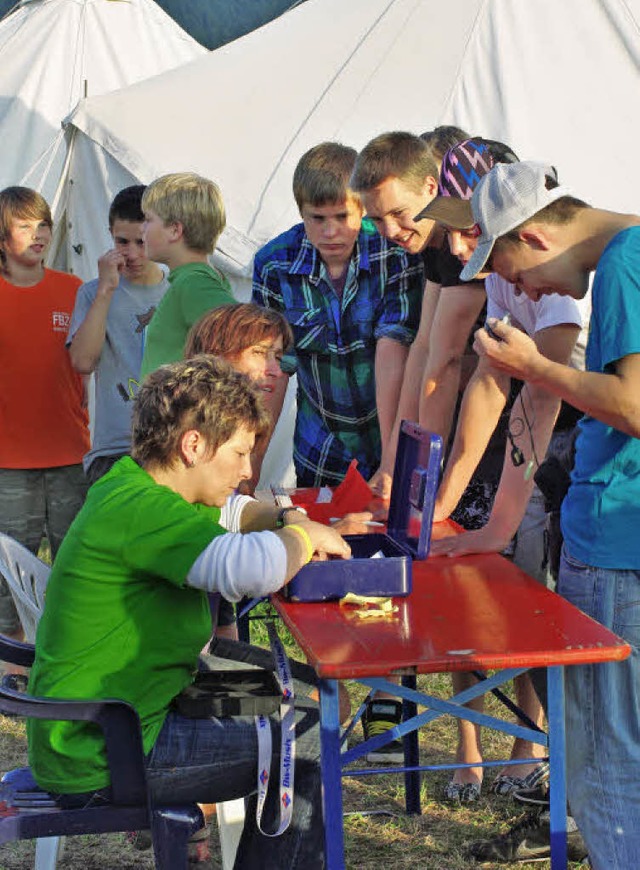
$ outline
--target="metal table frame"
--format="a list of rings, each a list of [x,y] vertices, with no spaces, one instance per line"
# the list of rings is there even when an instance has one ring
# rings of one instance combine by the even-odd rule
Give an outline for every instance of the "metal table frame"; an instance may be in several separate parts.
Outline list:
[[[449,559],[441,557],[413,563],[413,592],[405,599],[395,599],[400,612],[386,621],[351,620],[347,609],[334,602],[296,604],[274,595],[273,603],[318,675],[320,695],[321,752],[327,868],[333,870],[344,867],[341,781],[343,776],[379,774],[386,768],[344,769],[356,759],[392,738],[404,738],[406,767],[387,770],[405,775],[407,812],[420,813],[419,782],[422,771],[458,765],[419,766],[417,729],[446,713],[549,747],[550,767],[551,866],[555,870],[566,867],[566,811],[564,695],[564,667],[586,663],[622,660],[630,654],[630,646],[559,596],[543,587],[510,562],[495,553]],[[345,679],[358,681],[371,689],[381,689],[403,699],[406,720],[388,732],[344,751],[339,719],[338,682]],[[534,667],[548,668],[548,734],[468,709],[464,703],[493,689]],[[495,674],[445,701],[416,689],[416,676],[423,673],[495,671]],[[402,685],[388,681],[389,676],[402,676]],[[452,531],[441,523],[441,535]],[[492,760],[487,766],[506,762]]]

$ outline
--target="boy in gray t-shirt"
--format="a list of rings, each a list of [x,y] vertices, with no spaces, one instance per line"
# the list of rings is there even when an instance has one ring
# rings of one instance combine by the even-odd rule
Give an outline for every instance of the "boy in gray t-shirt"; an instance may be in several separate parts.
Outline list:
[[[142,232],[144,217],[141,208],[143,184],[122,189],[115,197],[109,210],[109,229],[115,245],[98,260],[98,278],[82,285],[78,291],[67,341],[73,367],[81,374],[88,375],[95,372],[95,408],[92,442],[92,448],[83,461],[86,476],[91,484],[107,472],[117,459],[129,453],[132,401],[137,390],[144,347],[145,328],[168,287],[166,276],[161,267],[146,258]]]

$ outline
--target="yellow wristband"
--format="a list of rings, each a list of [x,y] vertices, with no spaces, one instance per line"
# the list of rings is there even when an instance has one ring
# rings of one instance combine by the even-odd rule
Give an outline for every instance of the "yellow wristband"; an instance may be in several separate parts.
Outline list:
[[[301,526],[297,524],[289,524],[284,528],[288,531],[290,530],[296,532],[302,539],[306,546],[307,552],[306,563],[310,562],[313,556],[314,548],[310,537],[307,531]]]

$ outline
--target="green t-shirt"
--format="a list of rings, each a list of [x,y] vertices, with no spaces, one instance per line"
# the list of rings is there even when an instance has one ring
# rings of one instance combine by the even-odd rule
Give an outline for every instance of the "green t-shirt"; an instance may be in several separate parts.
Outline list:
[[[192,681],[199,653],[211,634],[211,617],[205,592],[184,585],[185,577],[199,555],[224,528],[218,524],[220,511],[190,504],[170,488],[159,485],[129,457],[124,458],[89,490],[88,497],[61,545],[48,582],[45,608],[37,631],[35,659],[28,690],[37,696],[77,699],[119,698],[132,704],[140,716],[145,754],[153,748],[173,697]],[[29,762],[37,781],[45,790],[69,793],[90,791],[110,784],[102,735],[98,727],[87,723],[28,720]]]
[[[207,264],[198,262],[185,264],[171,271],[168,277],[170,287],[159,304],[147,328],[141,374],[141,379],[161,365],[182,359],[187,335],[192,325],[209,310],[235,302],[228,280],[224,275]]]

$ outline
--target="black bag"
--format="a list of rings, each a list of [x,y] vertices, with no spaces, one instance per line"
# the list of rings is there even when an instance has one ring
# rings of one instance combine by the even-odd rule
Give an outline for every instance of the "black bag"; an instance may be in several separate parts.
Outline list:
[[[282,699],[282,693],[274,673],[270,671],[245,665],[242,669],[199,671],[193,683],[182,691],[174,700],[174,706],[178,713],[187,718],[204,718],[233,716],[270,715],[278,710]]]
[[[563,539],[560,523],[562,503],[571,483],[571,471],[573,467],[575,458],[575,442],[578,429],[574,429],[566,449],[560,456],[551,456],[543,461],[534,475],[534,480],[545,499],[545,511],[548,515],[545,532],[546,544],[546,560],[552,577],[556,582],[558,578]]]

